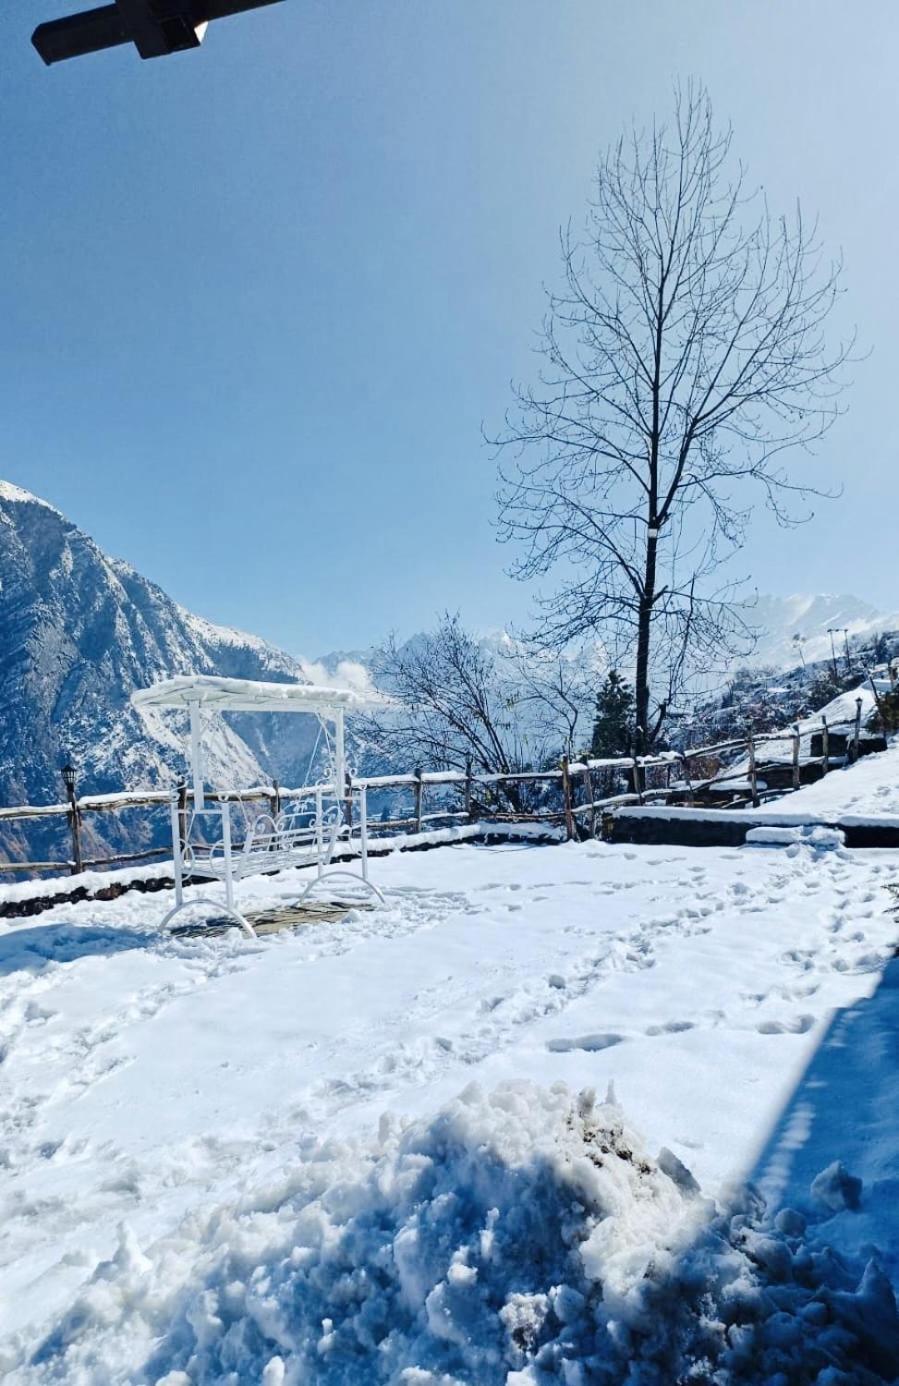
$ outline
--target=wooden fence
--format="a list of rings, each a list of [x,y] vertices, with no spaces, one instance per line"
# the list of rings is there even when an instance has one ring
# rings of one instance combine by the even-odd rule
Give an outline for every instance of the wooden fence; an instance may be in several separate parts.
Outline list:
[[[822,716],[819,730],[795,724],[788,730],[756,734],[708,745],[643,757],[570,760],[564,757],[558,768],[532,772],[480,773],[469,764],[464,771],[427,772],[419,769],[407,774],[351,778],[347,784],[343,815],[351,834],[359,819],[360,797],[376,791],[405,790],[410,796],[409,811],[393,818],[369,819],[369,836],[425,833],[437,826],[485,819],[505,823],[541,822],[563,827],[568,838],[599,832],[603,813],[618,806],[664,802],[687,804],[715,802],[720,808],[753,804],[800,786],[805,766],[823,773],[861,753],[861,700],[857,698],[855,717],[829,726]],[[84,856],[83,827],[85,816],[169,806],[170,791],[153,789],[77,797],[74,770],[67,766],[63,773],[67,801],[43,806],[27,805],[0,808],[0,824],[65,817],[70,835],[72,856],[62,861],[0,861],[0,874],[78,873],[88,869],[118,866],[168,857],[170,846],[97,858]],[[274,817],[284,803],[310,794],[310,788],[284,789],[275,781],[270,785],[217,796],[236,803],[259,803]],[[555,802],[521,808],[521,791],[527,788],[553,791]],[[182,783],[178,790],[182,820],[186,824],[192,792]],[[620,780],[619,793],[596,794],[602,779]],[[775,766],[788,782],[770,786],[764,778]],[[433,795],[456,795],[455,806],[434,805]],[[789,742],[786,757],[772,757],[768,746]],[[820,738],[821,754],[812,754],[815,738]],[[808,754],[803,754],[803,737],[809,741]],[[743,754],[746,766],[732,765]]]

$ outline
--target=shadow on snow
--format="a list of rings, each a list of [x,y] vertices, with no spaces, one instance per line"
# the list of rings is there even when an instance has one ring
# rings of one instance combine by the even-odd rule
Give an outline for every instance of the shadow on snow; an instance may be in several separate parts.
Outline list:
[[[146,948],[159,937],[147,932],[110,926],[80,926],[68,924],[49,925],[14,929],[0,936],[0,978],[21,971],[40,972],[51,964],[72,962],[86,956],[112,955],[123,951]]]

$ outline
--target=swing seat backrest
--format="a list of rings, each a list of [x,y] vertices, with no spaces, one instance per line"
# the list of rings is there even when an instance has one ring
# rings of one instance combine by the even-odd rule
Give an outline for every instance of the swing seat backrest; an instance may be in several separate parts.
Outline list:
[[[340,828],[341,816],[339,806],[335,803],[322,810],[319,824],[315,810],[294,806],[275,815],[260,813],[247,827],[243,845],[232,850],[230,861],[230,875],[235,879],[296,867],[329,865]],[[183,856],[185,869],[194,874],[223,879],[228,872],[224,842],[222,838],[210,845],[187,843]],[[215,813],[210,808],[202,814]]]

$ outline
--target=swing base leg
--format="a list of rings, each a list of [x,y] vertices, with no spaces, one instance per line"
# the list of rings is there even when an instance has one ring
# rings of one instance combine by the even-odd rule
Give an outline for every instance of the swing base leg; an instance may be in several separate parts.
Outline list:
[[[384,904],[385,900],[381,891],[359,874],[348,870],[335,869],[325,871],[321,876],[317,876],[307,885],[300,898],[298,903],[304,903],[319,887],[326,886],[336,878],[350,880],[357,889],[361,887],[380,904]]]
[[[179,902],[167,913],[161,922],[160,929],[166,929],[178,914],[197,905],[206,905],[218,915],[224,914],[232,918],[245,934],[253,939],[257,938],[255,930],[246,918],[230,905],[214,900],[209,897],[198,897],[192,900]]]

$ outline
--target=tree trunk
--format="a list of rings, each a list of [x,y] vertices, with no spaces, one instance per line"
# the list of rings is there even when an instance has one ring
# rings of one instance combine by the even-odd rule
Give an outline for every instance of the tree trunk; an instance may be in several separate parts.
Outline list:
[[[635,678],[635,752],[641,756],[649,753],[649,720],[650,688],[649,683],[651,620],[656,588],[657,534],[650,529],[647,544],[643,595],[639,606]]]

